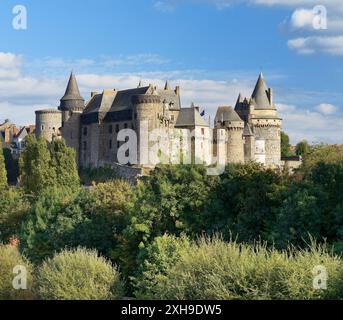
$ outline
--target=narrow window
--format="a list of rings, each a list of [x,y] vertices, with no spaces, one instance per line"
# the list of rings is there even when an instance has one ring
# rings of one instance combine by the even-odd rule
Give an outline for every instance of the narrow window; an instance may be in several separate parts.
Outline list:
[[[84,127],[83,130],[83,135],[86,136],[87,136],[88,132],[87,127]]]
[[[83,150],[86,151],[87,149],[87,143],[85,140],[83,143]]]
[[[109,125],[109,134],[112,134],[113,132],[113,126],[111,125]]]
[[[120,129],[119,126],[119,124],[117,124],[116,127],[116,133],[118,133]]]
[[[205,133],[205,129],[203,128],[201,128],[201,134],[204,135]]]
[[[109,140],[109,149],[112,149],[112,140]]]
[[[128,124],[126,123],[124,123],[124,128],[127,129],[128,128]]]

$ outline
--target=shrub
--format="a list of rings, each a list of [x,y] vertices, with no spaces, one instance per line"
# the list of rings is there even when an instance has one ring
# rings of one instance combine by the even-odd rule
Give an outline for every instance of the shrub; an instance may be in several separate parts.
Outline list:
[[[138,259],[139,268],[136,276],[132,278],[133,285],[135,289],[135,297],[139,299],[150,299],[159,298],[156,295],[156,286],[165,278],[168,271],[179,260],[181,253],[181,251],[189,247],[190,243],[187,237],[184,236],[178,237],[167,235],[158,237],[144,250],[143,250]]]
[[[343,281],[342,277],[343,269],[342,261],[338,257],[330,255],[323,246],[314,245],[308,250],[295,251],[293,248],[286,251],[277,251],[273,249],[267,249],[265,245],[259,244],[252,246],[232,242],[226,243],[218,239],[211,240],[201,239],[197,244],[193,244],[189,249],[182,252],[180,260],[174,267],[170,269],[166,276],[157,286],[156,296],[163,299],[216,299],[220,300],[231,299],[332,299],[343,298]],[[325,266],[328,275],[327,290],[314,290],[313,285],[314,276],[313,268],[319,265]]]
[[[103,300],[118,299],[123,296],[123,285],[121,281],[119,271],[114,267],[106,259],[98,256],[97,252],[79,248],[68,251],[64,251],[45,261],[38,270],[38,288],[41,298],[47,300]]]
[[[33,285],[32,271],[32,267],[28,261],[21,255],[16,247],[8,245],[0,245],[0,300],[28,300],[34,298]],[[27,290],[17,290],[13,288],[13,279],[17,274],[13,274],[13,268],[18,265],[23,266],[27,269]]]

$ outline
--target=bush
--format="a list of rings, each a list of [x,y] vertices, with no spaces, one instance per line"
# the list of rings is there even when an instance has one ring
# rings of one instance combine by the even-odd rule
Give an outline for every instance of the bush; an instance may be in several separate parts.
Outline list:
[[[33,285],[32,271],[32,267],[30,264],[25,258],[21,256],[17,248],[13,246],[7,245],[0,245],[0,300],[28,300],[34,298]],[[13,288],[13,278],[18,275],[13,273],[13,268],[18,265],[26,267],[27,273],[27,290],[17,290]]]
[[[293,248],[286,251],[277,251],[260,244],[253,246],[232,242],[226,243],[218,239],[211,240],[201,239],[197,244],[193,244],[189,249],[183,251],[180,257],[180,261],[172,268],[156,287],[155,296],[164,299],[188,299],[192,300],[205,299],[225,300],[230,299],[332,299],[343,298],[343,264],[339,257],[333,256],[326,251],[325,247],[314,245],[308,250],[295,251]],[[328,275],[327,290],[314,290],[313,285],[314,277],[313,268],[319,265],[325,266]]]
[[[123,287],[118,270],[102,257],[99,257],[96,251],[92,251],[80,248],[69,251],[64,251],[56,255],[51,259],[44,262],[38,271],[38,288],[41,298],[47,300],[101,300],[120,299],[123,295]]]
[[[107,167],[93,168],[84,168],[79,170],[80,177],[82,185],[86,185],[90,186],[94,183],[101,183],[110,181],[115,179],[119,177],[116,171],[110,167],[106,166]]]
[[[144,250],[143,250],[138,259],[140,266],[136,275],[132,280],[135,291],[134,293],[136,298],[141,299],[150,299],[159,298],[156,295],[155,289],[158,284],[165,279],[169,269],[177,263],[181,255],[181,251],[189,247],[190,243],[187,237],[183,236],[179,237],[164,235],[165,236],[158,237]]]

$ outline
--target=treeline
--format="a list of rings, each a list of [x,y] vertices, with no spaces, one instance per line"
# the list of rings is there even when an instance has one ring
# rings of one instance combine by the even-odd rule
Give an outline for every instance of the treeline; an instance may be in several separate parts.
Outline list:
[[[0,242],[4,243],[0,250],[5,258],[0,261],[0,275],[10,278],[8,266],[16,261],[26,265],[31,275],[29,282],[31,286],[25,298],[60,299],[116,299],[126,296],[151,299],[159,298],[182,299],[253,299],[257,298],[276,299],[343,298],[343,267],[341,259],[331,252],[341,253],[343,245],[343,149],[335,146],[316,146],[307,152],[302,166],[294,175],[264,168],[255,163],[243,165],[228,165],[223,175],[216,177],[206,175],[206,168],[201,166],[165,166],[157,168],[136,186],[112,177],[110,181],[93,184],[92,188],[82,188],[75,163],[75,154],[61,139],[49,144],[30,136],[20,162],[20,188],[8,187],[3,157],[0,151]],[[328,290],[313,290],[313,267],[323,264],[329,273]],[[20,291],[12,290],[7,281],[0,281],[0,298],[19,298]]]

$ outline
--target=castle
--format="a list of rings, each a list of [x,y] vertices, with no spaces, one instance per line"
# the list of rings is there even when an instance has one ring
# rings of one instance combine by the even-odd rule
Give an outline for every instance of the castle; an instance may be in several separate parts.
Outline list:
[[[200,137],[198,148],[192,138],[190,154],[193,162],[198,156],[206,163],[211,163],[212,158],[217,154],[217,139],[219,132],[224,142],[222,149],[225,155],[225,163],[244,163],[250,161],[257,161],[268,167],[277,168],[284,164],[281,160],[281,134],[282,120],[279,116],[273,100],[272,89],[267,88],[263,75],[260,74],[251,98],[246,98],[239,95],[235,107],[227,106],[218,106],[213,128],[203,118],[198,107],[193,104],[187,108],[181,107],[180,88],[171,89],[167,81],[164,88],[158,88],[152,85],[146,86],[139,84],[137,88],[125,90],[105,90],[100,93],[92,92],[89,101],[85,102],[79,90],[75,75],[72,72],[65,92],[57,109],[52,109],[36,111],[36,135],[45,137],[49,141],[58,136],[62,136],[66,141],[68,145],[76,150],[79,167],[99,167],[107,165],[118,166],[118,151],[124,142],[117,139],[119,132],[124,129],[130,129],[137,133],[141,131],[142,122],[146,123],[149,132],[155,129],[163,128],[183,133],[186,129],[192,131],[194,136]],[[138,151],[138,163],[142,163],[142,153]],[[144,168],[144,165],[132,166],[130,163],[128,167]],[[140,142],[138,137],[138,148],[143,148]]]

